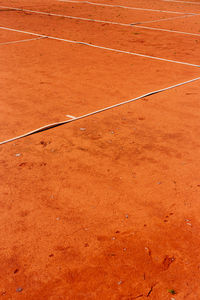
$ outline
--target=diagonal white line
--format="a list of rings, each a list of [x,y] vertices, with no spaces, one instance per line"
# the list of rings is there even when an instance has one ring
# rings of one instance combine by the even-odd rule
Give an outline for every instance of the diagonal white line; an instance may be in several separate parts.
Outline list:
[[[32,41],[47,38],[45,37],[37,37],[39,38],[26,39],[22,40],[12,41],[0,43],[0,45],[5,45],[19,43]]]
[[[43,14],[43,15],[59,17],[73,19],[86,21],[90,21],[102,23],[106,23],[111,24],[125,26],[132,26],[129,24],[124,23],[120,23],[109,21],[99,20],[87,18],[73,16],[69,15],[66,15],[51,13],[37,11],[26,9],[16,8],[10,7],[0,6],[1,7],[7,8],[13,11],[13,10],[25,12],[29,12],[37,14]]]
[[[139,26],[139,24],[150,23],[156,22],[169,20],[179,18],[191,17],[194,15],[186,15],[179,17],[175,17],[166,19],[162,19],[151,21],[139,22],[130,24],[114,22],[110,21],[100,20],[85,18],[72,16],[68,16],[59,14],[49,13],[36,11],[18,8],[17,8],[1,6],[0,7],[9,9],[13,11],[13,10],[20,11],[24,12],[22,11],[30,12],[38,14],[42,14],[50,16],[62,17],[66,18],[82,20],[87,21],[97,22],[102,23],[116,25],[130,27],[135,27],[147,29],[164,31],[168,32],[172,32],[177,33],[196,36],[200,36],[200,34],[190,33],[172,30],[163,29],[159,28],[147,27],[143,26]]]
[[[200,3],[194,2],[185,1],[175,0],[163,0],[161,1],[170,2],[176,2],[180,3],[191,4],[200,5]]]
[[[140,25],[134,25],[134,27],[145,29],[160,31],[168,32],[173,33],[182,34],[194,36],[200,37],[200,34],[185,32],[173,30],[171,30],[160,28],[149,27]]]
[[[166,21],[177,19],[183,18],[192,17],[196,16],[197,14],[195,15],[185,15],[176,17],[168,18],[164,18],[155,20],[143,21],[136,23],[137,24],[141,24],[152,23]]]
[[[24,33],[32,35],[44,37],[48,37],[50,39],[67,42],[69,43],[85,45],[91,47],[105,50],[115,52],[120,53],[137,56],[151,59],[163,61],[173,63],[185,65],[195,67],[200,67],[200,65],[193,64],[185,62],[178,61],[162,58],[148,55],[132,52],[116,49],[102,46],[88,43],[80,41],[76,41],[62,38],[55,37],[47,35],[43,35],[35,33],[25,31],[21,30],[4,27],[1,26],[0,29],[4,29],[6,30]]]
[[[2,145],[12,141],[26,137],[30,135],[38,133],[42,131],[50,129],[56,127],[79,120],[84,118],[89,117],[94,115],[111,109],[130,103],[141,99],[152,95],[166,91],[171,89],[176,88],[180,86],[200,80],[200,77],[198,77],[191,80],[190,80],[177,84],[161,89],[150,92],[135,98],[107,107],[92,112],[72,119],[54,123],[43,126],[32,131],[28,132],[24,134],[7,140],[0,142],[0,145]]]
[[[65,116],[71,119],[76,119],[76,117],[71,115],[67,115]]]
[[[14,7],[0,6],[2,8],[10,9],[12,11],[17,11],[28,12],[36,14],[40,14],[50,16],[66,18],[70,19],[74,19],[78,20],[95,22],[100,23],[110,24],[114,25],[127,26],[131,26],[137,24],[151,23],[165,21],[176,19],[189,17],[193,17],[194,15],[195,14],[189,15],[188,14],[170,18],[165,18],[154,20],[138,22],[129,24],[127,23],[122,23],[110,21],[93,19],[89,18],[78,17],[69,15],[64,15],[60,14],[50,13],[32,10],[28,9],[16,8]]]
[[[160,12],[158,13],[163,12],[167,13],[182,14],[194,14],[192,13],[187,13],[171,11],[160,10],[152,9],[143,8],[131,7],[119,5],[115,5],[103,3],[99,3],[87,1],[81,1],[65,0],[58,0],[56,1],[65,2],[70,2],[80,4],[87,4],[99,6],[112,7],[128,9],[135,10],[149,11],[154,12]]]

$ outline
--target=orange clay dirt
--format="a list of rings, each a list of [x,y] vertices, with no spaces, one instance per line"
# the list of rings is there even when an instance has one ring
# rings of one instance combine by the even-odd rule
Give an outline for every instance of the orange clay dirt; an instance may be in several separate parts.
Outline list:
[[[132,300],[136,299],[169,300],[200,300],[200,164],[200,79],[173,89],[58,127],[29,136],[0,146],[0,226],[1,230],[0,239],[0,299],[55,300]],[[0,142],[48,124],[69,119],[66,115],[79,116],[163,88],[200,77],[200,1],[194,0],[182,2],[155,0],[131,0],[93,0],[100,3],[137,8],[133,9],[98,5],[47,0],[17,1],[0,0],[0,83],[1,87],[0,106]],[[45,38],[40,39],[25,32],[89,43],[95,45],[152,56],[163,60],[143,57]],[[138,23],[145,28],[112,24],[40,14],[35,11],[127,24]],[[15,11],[11,8],[29,9],[36,12]]]

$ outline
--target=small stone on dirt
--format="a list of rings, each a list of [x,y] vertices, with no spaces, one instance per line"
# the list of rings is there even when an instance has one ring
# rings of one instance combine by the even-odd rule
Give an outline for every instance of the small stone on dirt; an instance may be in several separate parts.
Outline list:
[[[80,128],[81,131],[85,131],[87,129],[85,128]]]
[[[22,154],[18,153],[14,155],[17,157],[22,156],[20,155]]]
[[[22,292],[23,290],[24,289],[20,287],[16,289],[16,292]]]

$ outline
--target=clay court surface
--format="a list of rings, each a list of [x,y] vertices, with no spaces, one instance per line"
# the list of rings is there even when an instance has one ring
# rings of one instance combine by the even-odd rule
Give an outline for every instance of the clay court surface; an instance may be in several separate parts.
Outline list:
[[[0,144],[1,177],[0,194],[0,299],[55,300],[132,300],[136,299],[169,300],[200,300],[200,164],[200,1],[128,0],[60,1],[53,0],[17,1],[0,0],[0,83],[1,87],[0,106],[0,142],[5,142]],[[69,120],[69,123],[8,142],[11,139],[50,124]],[[115,107],[112,106],[138,97],[141,99]],[[169,87],[170,89],[152,95],[142,96]],[[91,113],[88,117],[81,117]]]

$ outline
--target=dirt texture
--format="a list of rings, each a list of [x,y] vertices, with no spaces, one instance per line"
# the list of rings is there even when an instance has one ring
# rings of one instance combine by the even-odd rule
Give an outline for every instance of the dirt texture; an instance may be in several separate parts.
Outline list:
[[[200,224],[199,220],[200,208],[200,123],[200,80],[79,120],[0,146],[0,265],[0,299],[25,300],[135,300],[200,300]],[[200,68],[182,63],[200,64],[200,36],[111,24],[12,10],[3,7],[23,8],[37,11],[123,23],[139,22],[145,26],[198,34],[200,26],[200,15],[191,15],[200,13],[200,2],[193,0],[189,3],[146,0],[129,1],[94,1],[100,3],[147,9],[143,10],[100,6],[87,3],[74,3],[54,1],[11,1],[1,0],[0,5],[0,26],[8,29],[0,28],[0,82],[1,86],[0,107],[0,142],[50,123],[69,119],[66,115],[79,116],[147,93],[183,82],[200,76]],[[11,29],[76,41],[172,60],[177,62],[160,60],[46,38],[9,44],[4,43],[37,38],[33,35],[7,30]],[[172,17],[176,19],[164,21],[160,19]]]

